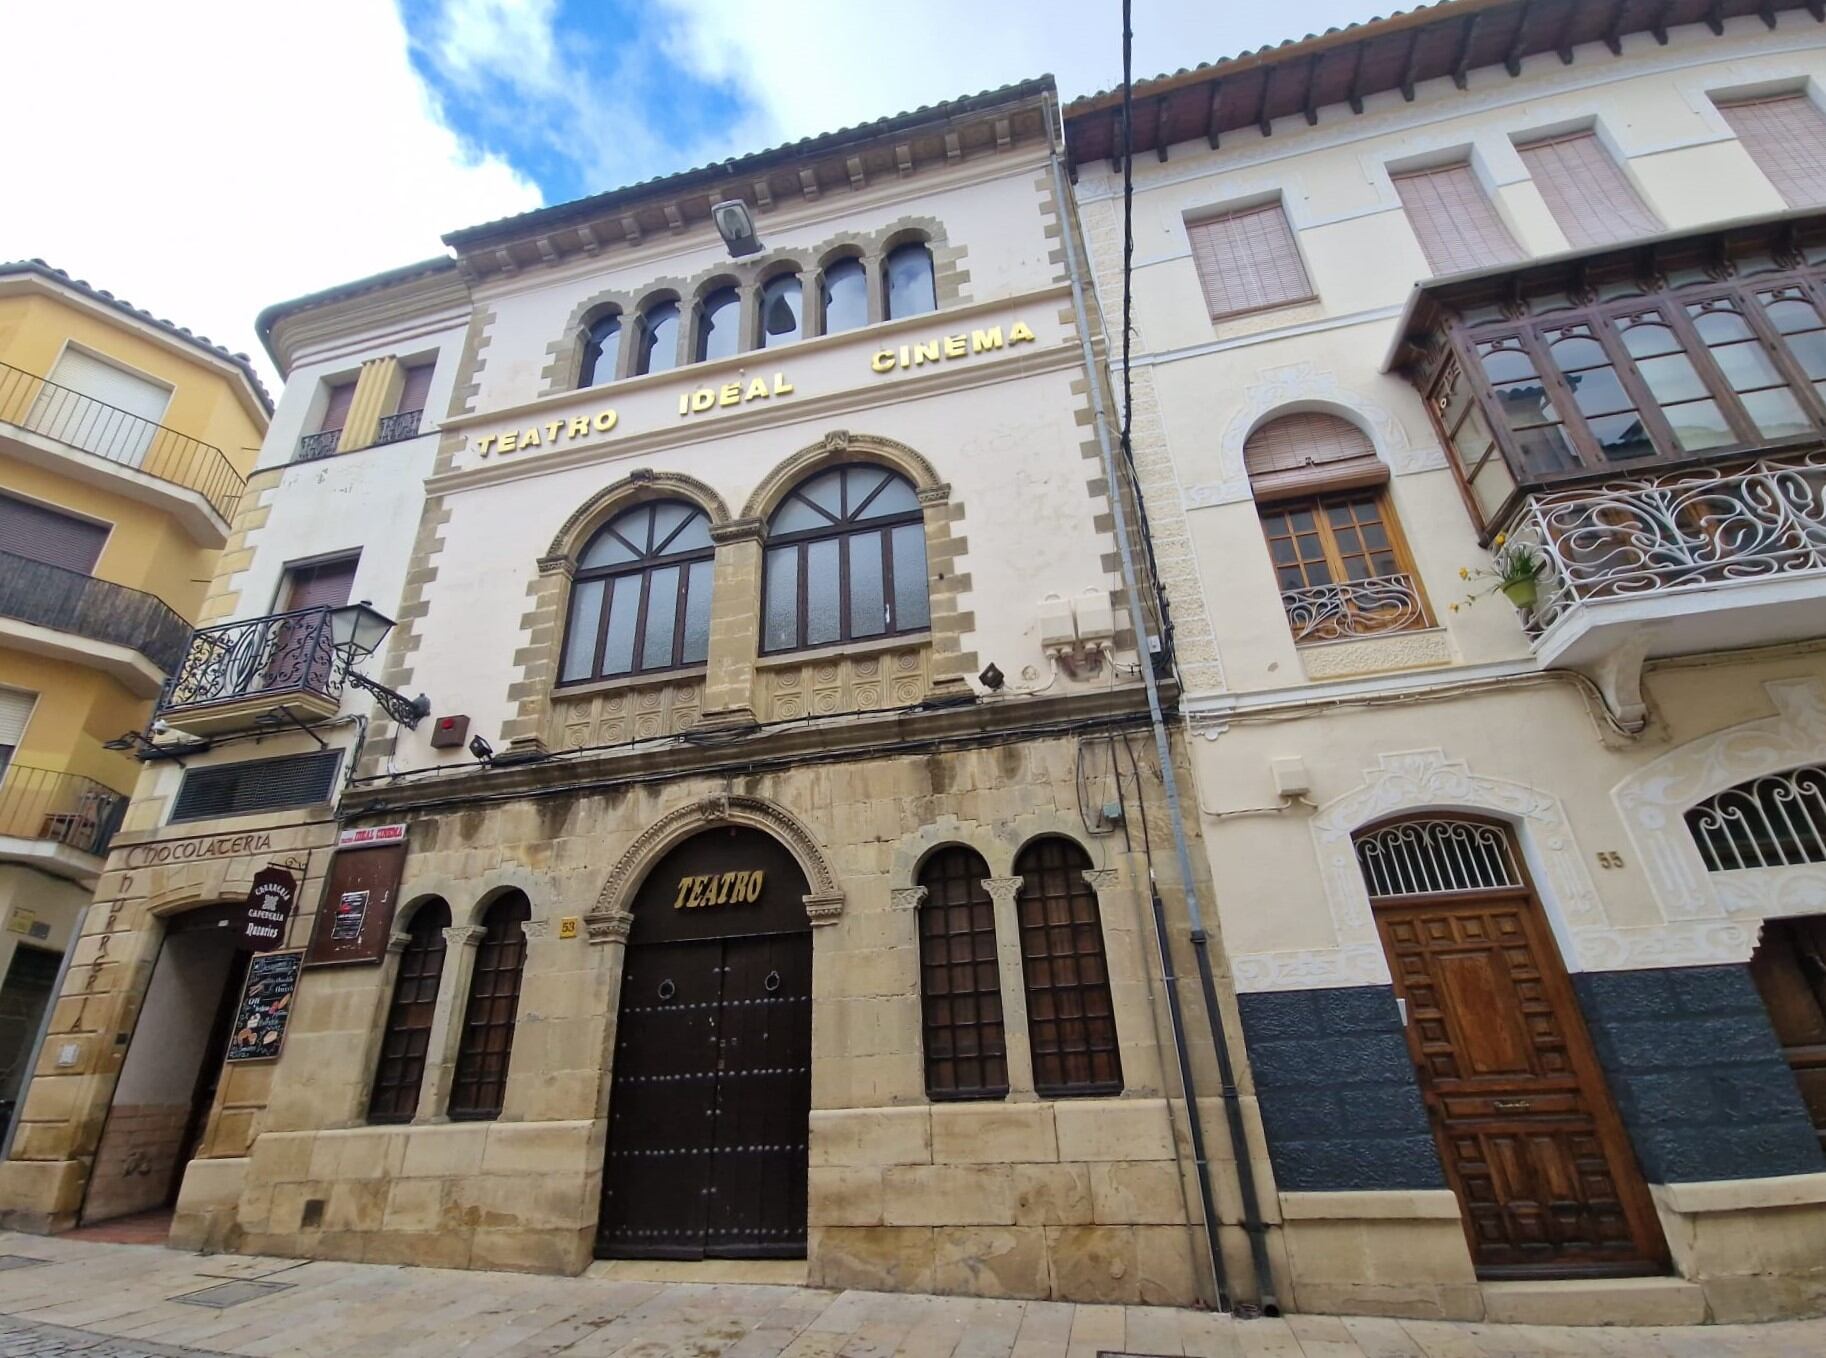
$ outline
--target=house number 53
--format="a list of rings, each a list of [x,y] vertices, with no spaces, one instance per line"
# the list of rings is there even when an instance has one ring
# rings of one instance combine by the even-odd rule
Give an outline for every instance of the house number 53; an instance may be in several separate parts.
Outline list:
[[[1607,869],[1620,869],[1625,865],[1619,853],[1612,851],[1599,851],[1596,856],[1600,867]]]

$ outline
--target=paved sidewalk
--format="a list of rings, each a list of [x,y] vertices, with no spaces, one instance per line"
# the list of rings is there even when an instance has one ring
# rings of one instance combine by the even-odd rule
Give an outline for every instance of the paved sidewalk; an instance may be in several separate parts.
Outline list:
[[[159,1248],[0,1233],[0,1358],[180,1358],[224,1353],[259,1358],[800,1358],[1095,1358],[1100,1353],[1222,1358],[1684,1358],[1819,1358],[1826,1353],[1826,1320],[1769,1325],[1640,1330],[1454,1324],[1317,1317],[1246,1321],[1170,1309],[944,1298],[758,1285],[641,1282],[589,1277],[577,1279],[234,1256],[203,1257]]]

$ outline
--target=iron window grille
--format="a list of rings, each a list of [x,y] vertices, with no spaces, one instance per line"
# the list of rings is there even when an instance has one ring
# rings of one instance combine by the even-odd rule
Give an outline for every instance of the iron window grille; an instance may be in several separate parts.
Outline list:
[[[1685,821],[1709,872],[1793,866],[1826,862],[1826,765],[1809,765],[1747,781],[1708,797],[1685,812]]]
[[[1507,832],[1500,826],[1482,822],[1437,818],[1400,821],[1358,835],[1354,846],[1369,896],[1376,898],[1447,894],[1494,889],[1517,889],[1524,885]]]

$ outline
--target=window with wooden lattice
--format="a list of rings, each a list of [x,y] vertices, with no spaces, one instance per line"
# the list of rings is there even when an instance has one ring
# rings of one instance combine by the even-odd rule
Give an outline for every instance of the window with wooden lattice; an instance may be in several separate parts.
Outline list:
[[[483,919],[484,935],[478,948],[447,1111],[453,1120],[485,1120],[497,1117],[502,1107],[513,1042],[525,955],[524,923],[530,918],[530,905],[524,894],[516,891],[504,895],[490,906]]]
[[[1054,836],[1033,842],[1016,859],[1015,874],[1022,880],[1017,899],[1030,1045],[1037,1094],[1055,1097],[1120,1094],[1122,1078],[1117,1029],[1096,893],[1084,875],[1092,865],[1081,846]]]
[[[934,1099],[1003,1098],[1009,1090],[993,901],[983,883],[990,874],[984,859],[970,849],[956,846],[938,850],[924,865],[918,879],[926,894],[919,915],[922,1017],[927,1095]]]
[[[436,898],[421,905],[413,914],[406,930],[407,940],[399,955],[399,969],[382,1036],[381,1052],[371,1093],[368,1118],[371,1123],[409,1123],[416,1113],[428,1052],[430,1034],[446,953],[445,931],[451,920],[446,903]]]

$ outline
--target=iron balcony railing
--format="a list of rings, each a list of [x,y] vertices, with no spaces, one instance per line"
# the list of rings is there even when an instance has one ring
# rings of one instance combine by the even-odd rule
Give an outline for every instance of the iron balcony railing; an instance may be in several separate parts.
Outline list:
[[[7,764],[0,776],[0,836],[58,844],[99,857],[105,855],[129,802],[129,796],[82,776],[14,763]]]
[[[0,552],[0,616],[135,650],[168,675],[183,662],[190,636],[189,624],[156,596],[77,572],[7,552]]]
[[[423,409],[398,412],[380,419],[372,446],[380,446],[416,437],[420,431]],[[293,458],[293,462],[306,462],[331,456],[340,451],[343,429],[337,428],[301,436]]]
[[[1283,592],[1282,601],[1297,645],[1357,638],[1429,626],[1427,611],[1416,582],[1410,574],[1399,573],[1362,580],[1328,584]]]
[[[343,683],[342,667],[333,648],[328,605],[197,629],[179,667],[168,678],[156,711],[162,716],[258,696],[281,701],[286,697],[314,694],[333,701],[340,699]]]
[[[224,520],[232,520],[246,484],[243,478],[217,447],[9,365],[0,364],[0,419],[90,454],[199,493]]]
[[[1538,495],[1527,501],[1509,532],[1509,544],[1531,546],[1542,561],[1529,626],[1542,632],[1576,605],[1826,571],[1826,450],[1723,468],[1704,468],[1617,480],[1596,486]]]
[[[382,418],[379,424],[375,441],[377,446],[415,437],[419,434],[423,409],[403,411]]]
[[[293,462],[311,461],[334,455],[339,447],[342,430],[338,428],[305,435],[300,438]]]

